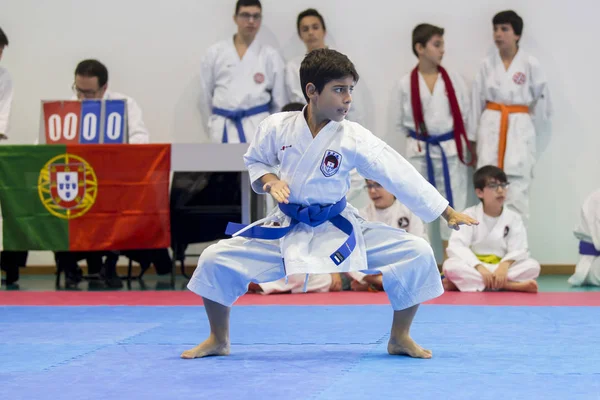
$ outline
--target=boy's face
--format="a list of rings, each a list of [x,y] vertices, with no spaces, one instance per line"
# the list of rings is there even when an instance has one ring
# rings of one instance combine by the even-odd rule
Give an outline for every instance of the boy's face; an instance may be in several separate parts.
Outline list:
[[[394,203],[395,199],[394,195],[389,192],[383,188],[380,184],[372,180],[366,180],[367,189],[370,198],[373,202],[376,209],[385,209],[390,207]]]
[[[499,50],[508,50],[514,48],[517,44],[517,42],[520,38],[520,36],[515,34],[511,24],[498,24],[494,26],[494,33],[493,35],[495,44]]]
[[[476,189],[476,194],[478,198],[482,200],[485,205],[490,206],[497,206],[502,207],[505,201],[507,192],[508,184],[507,182],[501,182],[494,179],[490,179],[487,183],[483,190],[481,189]]]
[[[260,7],[256,6],[241,6],[235,16],[234,14],[234,21],[238,27],[238,33],[243,36],[250,37],[256,35],[261,25],[262,15],[262,11]]]
[[[424,47],[418,44],[417,47],[417,52],[419,55],[419,60],[424,59],[435,65],[440,65],[442,61],[444,55],[445,49],[445,45],[443,37],[439,35],[433,35],[429,40]]]
[[[346,116],[350,108],[352,100],[352,94],[355,82],[351,75],[346,77],[328,82],[323,88],[321,93],[317,93],[316,89],[312,83],[307,84],[307,93],[310,101],[313,107],[318,114],[325,119],[341,122]]]
[[[314,16],[305,16],[300,22],[299,32],[301,40],[303,41],[307,49],[307,52],[325,47],[324,40],[325,36],[325,32],[319,18]]]

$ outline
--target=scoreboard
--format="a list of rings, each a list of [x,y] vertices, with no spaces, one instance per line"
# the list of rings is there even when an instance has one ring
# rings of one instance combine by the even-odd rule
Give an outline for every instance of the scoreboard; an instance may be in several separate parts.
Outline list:
[[[113,100],[94,100],[42,101],[40,136],[40,143],[53,144],[111,144],[128,143],[127,105],[126,100],[117,99]]]

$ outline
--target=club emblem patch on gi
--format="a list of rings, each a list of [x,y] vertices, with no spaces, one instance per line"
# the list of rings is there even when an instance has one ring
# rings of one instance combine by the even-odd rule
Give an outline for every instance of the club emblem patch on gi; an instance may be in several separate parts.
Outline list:
[[[524,73],[520,72],[516,72],[513,76],[513,82],[518,85],[522,85],[525,84],[526,80],[526,76]]]
[[[509,233],[509,226],[505,226],[504,233],[504,235],[502,236],[506,237],[507,237],[507,236]]]
[[[405,229],[406,230],[409,226],[409,219],[406,217],[402,217],[398,219],[398,224],[401,229]]]
[[[264,74],[260,73],[256,73],[254,76],[254,79],[255,83],[260,84],[262,84],[264,82],[265,78]]]
[[[321,172],[323,173],[325,177],[330,177],[336,174],[339,169],[341,164],[342,158],[341,154],[331,150],[326,150],[320,168]]]

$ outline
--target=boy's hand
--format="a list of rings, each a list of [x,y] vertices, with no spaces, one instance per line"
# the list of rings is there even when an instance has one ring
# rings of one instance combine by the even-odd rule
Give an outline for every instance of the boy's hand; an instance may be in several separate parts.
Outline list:
[[[494,289],[501,289],[505,286],[507,279],[507,275],[509,267],[510,264],[506,262],[501,262],[497,268],[494,272]]]
[[[290,194],[290,190],[286,182],[279,180],[274,180],[264,183],[263,190],[271,195],[278,203],[282,203],[289,204],[289,200],[288,199]]]
[[[331,274],[332,280],[332,282],[330,286],[330,292],[334,292],[341,291],[342,289],[342,279],[340,274],[338,273],[333,273]]]
[[[448,224],[449,228],[459,231],[459,225],[465,225],[469,226],[473,225],[477,225],[480,223],[473,218],[465,214],[457,212],[449,206],[448,206],[442,215],[446,220]]]
[[[494,274],[493,274],[484,266],[480,264],[475,267],[478,272],[482,275],[484,283],[486,289],[493,289],[494,287]]]

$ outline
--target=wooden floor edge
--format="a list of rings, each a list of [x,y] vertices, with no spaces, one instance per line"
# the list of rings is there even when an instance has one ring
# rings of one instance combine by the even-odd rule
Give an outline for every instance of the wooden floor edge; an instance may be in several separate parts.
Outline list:
[[[545,264],[541,266],[541,275],[572,275],[575,270],[575,264]],[[20,275],[52,275],[55,271],[55,265],[33,265],[20,269]],[[185,265],[185,270],[186,274],[191,275],[193,272],[196,266],[195,264]],[[122,276],[127,275],[127,266],[120,266],[117,266],[118,274]],[[132,272],[134,276],[140,273],[140,269],[138,265],[133,265]],[[152,268],[145,273],[149,275],[156,275],[154,268]],[[87,266],[82,265],[83,272],[87,274]],[[181,273],[179,264],[177,267],[177,274]]]

